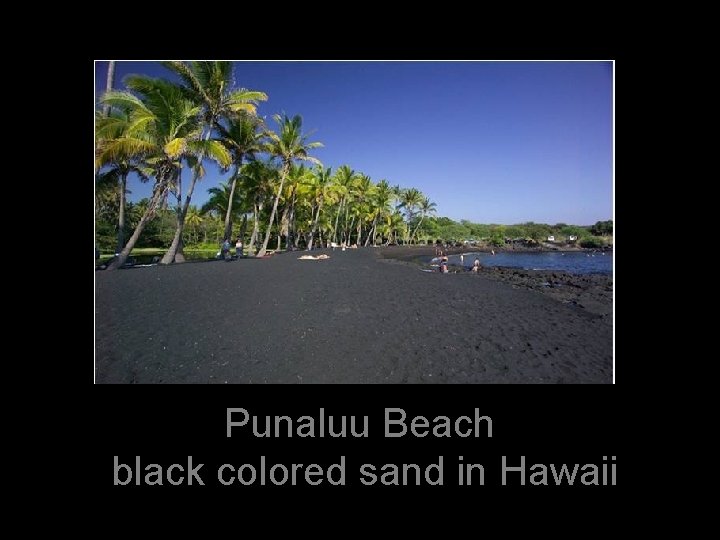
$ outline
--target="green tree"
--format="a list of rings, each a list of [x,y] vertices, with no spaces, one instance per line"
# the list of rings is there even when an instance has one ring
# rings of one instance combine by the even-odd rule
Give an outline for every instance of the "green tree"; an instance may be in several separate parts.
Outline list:
[[[248,115],[240,115],[233,119],[229,120],[227,129],[220,125],[219,128],[223,142],[231,152],[233,161],[236,169],[232,177],[229,201],[225,216],[225,238],[230,239],[232,230],[232,211],[236,186],[237,182],[240,177],[244,157],[254,159],[256,153],[262,151],[264,147],[263,143],[264,135],[259,129],[259,124],[257,119]]]
[[[415,236],[420,228],[422,224],[423,220],[428,214],[436,212],[436,203],[430,201],[430,199],[424,196],[419,202],[420,220],[416,227],[411,236],[411,242]]]
[[[146,225],[152,218],[166,195],[171,184],[176,181],[180,170],[180,160],[190,151],[196,150],[201,127],[198,122],[199,108],[186,98],[177,86],[165,81],[143,77],[126,79],[126,86],[134,93],[113,91],[105,94],[102,101],[111,106],[118,106],[129,111],[130,120],[121,133],[114,137],[104,138],[101,132],[96,161],[100,166],[123,159],[142,158],[152,168],[155,181],[149,205],[124,248],[107,269],[115,270],[124,264]],[[217,152],[225,150],[219,145]]]
[[[169,249],[161,260],[161,264],[169,264],[173,262],[184,262],[184,257],[181,252],[182,238],[185,220],[196,183],[205,173],[202,165],[203,159],[208,158],[218,163],[224,167],[229,166],[231,159],[230,154],[218,140],[198,139],[188,141],[185,153],[185,157],[192,172],[191,181],[184,204],[180,208],[180,191],[178,190],[177,224],[175,234]],[[180,180],[180,170],[176,178]]]
[[[372,221],[371,230],[365,242],[365,247],[372,240],[373,245],[376,245],[377,228],[378,220],[382,219],[390,213],[390,203],[392,195],[391,189],[387,181],[384,179],[378,182],[371,196],[371,207]]]
[[[213,129],[219,126],[220,119],[224,117],[232,117],[238,113],[256,115],[256,106],[258,102],[267,100],[267,95],[263,92],[241,88],[234,91],[233,68],[232,62],[224,61],[194,61],[190,62],[168,61],[161,64],[178,75],[183,83],[181,87],[186,98],[201,108],[206,132],[203,137],[208,139]]]
[[[607,221],[599,221],[594,224],[590,229],[591,233],[596,236],[603,236],[612,235],[613,231],[613,223],[612,219]]]
[[[301,115],[295,115],[292,119],[285,115],[274,115],[274,119],[279,125],[279,131],[276,135],[273,131],[268,132],[269,141],[268,148],[270,153],[280,159],[282,166],[280,176],[280,182],[268,222],[268,226],[263,244],[257,254],[258,258],[264,256],[266,252],[271,233],[272,226],[282,192],[283,185],[290,169],[290,165],[296,160],[303,160],[320,165],[320,161],[309,155],[309,151],[315,148],[322,147],[322,143],[316,142],[307,142],[307,136],[302,131],[302,119]]]
[[[309,185],[309,191],[313,201],[312,212],[311,211],[312,226],[307,243],[307,249],[312,251],[315,236],[323,207],[325,202],[328,197],[332,176],[332,169],[317,165],[308,181]]]

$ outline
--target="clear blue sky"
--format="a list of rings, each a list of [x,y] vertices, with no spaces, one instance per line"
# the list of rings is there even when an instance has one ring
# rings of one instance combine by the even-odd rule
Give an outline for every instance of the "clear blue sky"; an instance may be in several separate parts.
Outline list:
[[[281,112],[303,115],[305,130],[316,130],[311,138],[326,144],[314,155],[333,169],[345,163],[376,181],[385,178],[391,184],[417,188],[437,204],[437,215],[476,222],[507,224],[525,222],[588,224],[612,218],[613,200],[613,95],[612,62],[255,62],[235,62],[236,85],[266,92],[270,98],[257,109],[262,117]],[[116,88],[123,88],[122,78],[131,72],[173,78],[158,62],[116,62]],[[211,165],[205,178],[197,188],[192,203],[200,205],[207,199],[207,189],[225,178]],[[130,201],[149,196],[152,189],[134,179],[129,183]],[[96,62],[96,96],[104,91],[108,62]]]

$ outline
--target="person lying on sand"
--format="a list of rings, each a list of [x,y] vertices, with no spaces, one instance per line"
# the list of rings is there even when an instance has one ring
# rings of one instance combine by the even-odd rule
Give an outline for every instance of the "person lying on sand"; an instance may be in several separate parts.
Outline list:
[[[322,254],[318,256],[304,255],[297,258],[300,260],[323,260],[331,258],[329,257],[331,256],[324,254]]]

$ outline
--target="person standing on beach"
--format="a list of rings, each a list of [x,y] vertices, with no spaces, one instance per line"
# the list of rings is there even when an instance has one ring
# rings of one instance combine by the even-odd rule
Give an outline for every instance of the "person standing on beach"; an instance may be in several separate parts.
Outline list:
[[[229,260],[230,243],[228,239],[226,237],[223,241],[221,248],[221,258],[226,259],[224,260]]]
[[[238,237],[235,245],[236,249],[236,254],[239,259],[243,256],[243,245],[242,241],[240,237]]]

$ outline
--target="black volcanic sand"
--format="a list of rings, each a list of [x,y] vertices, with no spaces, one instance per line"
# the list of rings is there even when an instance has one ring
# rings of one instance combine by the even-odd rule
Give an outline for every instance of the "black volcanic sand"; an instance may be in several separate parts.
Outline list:
[[[315,250],[312,255],[330,254],[330,260],[297,260],[308,252],[290,252],[263,259],[246,259],[96,272],[96,382],[103,383],[608,383],[612,382],[612,283],[610,278],[484,268],[478,276],[468,272],[445,274],[422,272],[420,266],[408,261],[434,255],[433,248],[390,247],[341,251]]]

